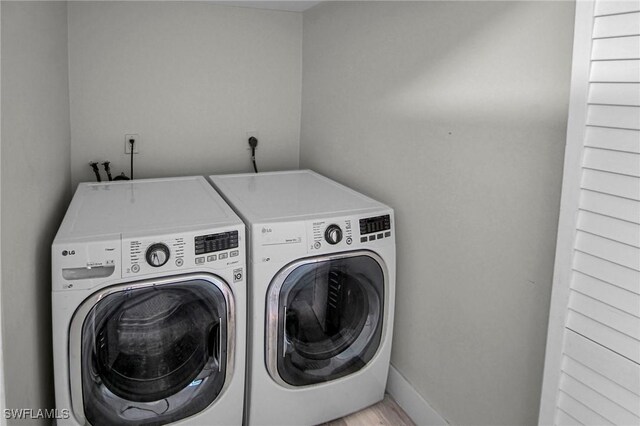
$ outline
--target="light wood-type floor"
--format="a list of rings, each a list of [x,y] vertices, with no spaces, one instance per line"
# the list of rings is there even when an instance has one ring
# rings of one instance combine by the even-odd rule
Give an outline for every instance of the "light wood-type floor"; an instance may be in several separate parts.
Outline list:
[[[384,399],[379,403],[360,411],[346,417],[326,423],[320,426],[411,426],[416,426],[408,416],[390,396],[386,394]]]

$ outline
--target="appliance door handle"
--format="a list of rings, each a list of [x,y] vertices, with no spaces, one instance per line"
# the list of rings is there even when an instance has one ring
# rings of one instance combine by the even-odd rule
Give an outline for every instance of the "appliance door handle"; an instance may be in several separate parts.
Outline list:
[[[222,354],[222,326],[221,317],[219,317],[218,336],[218,360],[219,367],[218,369],[220,373],[222,369],[222,362],[221,358]]]
[[[287,308],[285,305],[284,310],[283,329],[283,342],[282,353],[282,357],[285,358],[286,354],[286,346],[287,348],[286,340],[287,320]]]

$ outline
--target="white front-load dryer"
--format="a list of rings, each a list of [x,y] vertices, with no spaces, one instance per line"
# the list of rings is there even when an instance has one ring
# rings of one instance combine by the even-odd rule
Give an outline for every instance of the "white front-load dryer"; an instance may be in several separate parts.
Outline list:
[[[244,394],[246,306],[245,271],[245,233],[243,223],[202,176],[101,183],[83,183],[79,185],[52,245],[52,302],[56,408],[61,415],[58,424],[79,425],[157,425],[177,422],[186,425],[238,425],[242,423]]]
[[[395,290],[395,239],[393,209],[311,171],[293,171],[241,175],[211,176],[210,181],[247,224],[249,245],[249,284],[248,378],[245,421],[252,425],[309,425],[322,423],[352,413],[383,399],[388,374],[392,337]]]

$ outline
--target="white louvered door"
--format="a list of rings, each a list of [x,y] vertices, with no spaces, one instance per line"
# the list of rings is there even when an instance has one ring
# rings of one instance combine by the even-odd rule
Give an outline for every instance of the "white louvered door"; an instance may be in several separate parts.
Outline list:
[[[597,0],[577,2],[571,96],[563,189],[540,415],[539,424],[574,425],[640,425],[640,0],[616,1]]]

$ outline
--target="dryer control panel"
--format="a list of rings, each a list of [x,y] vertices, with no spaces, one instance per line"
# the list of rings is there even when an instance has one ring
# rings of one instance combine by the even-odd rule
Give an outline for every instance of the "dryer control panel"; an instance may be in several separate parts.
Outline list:
[[[330,246],[336,247],[347,247],[352,245],[353,241],[353,228],[354,220],[351,218],[340,218],[338,219],[325,219],[312,221],[306,226],[310,227],[311,235],[309,239],[310,243],[309,250],[318,250],[324,247]]]
[[[373,249],[377,247],[395,244],[394,233],[394,219],[392,210],[381,210],[363,214],[322,218],[291,222],[283,221],[252,225],[252,257],[254,262],[269,262],[325,253],[341,252],[366,248]]]
[[[389,214],[363,218],[359,219],[360,243],[367,243],[371,241],[379,240],[390,237],[392,236],[391,217]]]
[[[320,219],[307,222],[307,228],[308,252],[312,252],[355,249],[357,247],[385,244],[393,241],[392,236],[393,229],[392,214],[373,214],[347,217]]]

